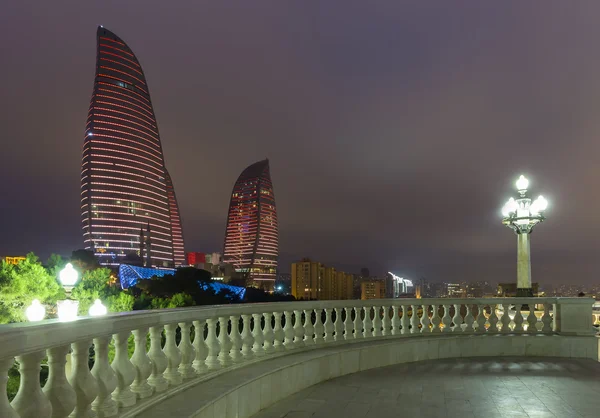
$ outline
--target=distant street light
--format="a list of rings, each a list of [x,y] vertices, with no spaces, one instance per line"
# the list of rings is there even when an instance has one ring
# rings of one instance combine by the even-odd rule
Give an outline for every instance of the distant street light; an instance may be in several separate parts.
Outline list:
[[[529,182],[522,174],[516,182],[517,191],[519,195],[517,199],[511,197],[502,208],[503,224],[509,227],[516,233],[518,238],[517,261],[517,297],[533,297],[533,292],[531,278],[530,245],[530,235],[534,227],[545,220],[543,214],[549,205],[547,201],[541,194],[533,203],[528,194],[528,190]]]

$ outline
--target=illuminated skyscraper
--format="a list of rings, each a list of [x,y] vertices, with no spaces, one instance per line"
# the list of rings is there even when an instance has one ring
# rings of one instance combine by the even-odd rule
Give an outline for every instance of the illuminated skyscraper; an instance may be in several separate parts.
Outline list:
[[[158,128],[146,80],[141,66],[130,48],[117,35],[100,26],[97,31],[97,52],[95,82],[88,115],[83,148],[81,192],[82,227],[86,249],[92,249],[102,265],[119,265],[127,254],[139,254],[144,245],[140,240],[140,228],[147,230],[146,251],[153,266],[170,267],[183,260],[183,234],[174,190],[165,166]]]
[[[278,257],[278,227],[276,207],[268,160],[263,160],[246,168],[237,179],[233,189],[229,207],[225,239],[223,261],[235,265],[236,270],[247,274],[248,284],[268,290],[272,290],[275,282]]]
[[[185,264],[185,255],[183,233],[181,219],[177,200],[174,187],[169,173],[165,170],[166,176],[166,180],[167,192],[169,203],[172,233],[174,261],[176,267]]]

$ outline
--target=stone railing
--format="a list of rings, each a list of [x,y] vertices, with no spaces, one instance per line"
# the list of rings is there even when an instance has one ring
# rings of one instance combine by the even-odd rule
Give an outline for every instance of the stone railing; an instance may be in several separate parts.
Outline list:
[[[491,299],[407,299],[293,302],[264,304],[245,304],[134,312],[60,322],[56,320],[0,326],[0,391],[0,418],[36,418],[133,416],[173,392],[182,384],[229,367],[233,369],[268,358],[308,349],[380,339],[427,336],[494,334],[553,334],[577,336],[590,335],[592,327],[592,300],[580,298],[544,298],[526,299],[495,298]],[[18,392],[11,403],[6,395],[7,373],[17,359],[21,381]],[[40,385],[40,369],[45,360],[50,371],[45,385]],[[109,362],[109,344],[114,344],[114,359]],[[129,350],[130,337],[135,348],[131,356]],[[90,371],[90,352],[93,356],[93,366]]]

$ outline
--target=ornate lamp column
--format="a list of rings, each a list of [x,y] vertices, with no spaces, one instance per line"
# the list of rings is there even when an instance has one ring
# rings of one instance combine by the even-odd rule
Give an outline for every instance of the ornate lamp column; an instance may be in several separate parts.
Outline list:
[[[516,182],[517,191],[519,195],[517,199],[511,197],[502,209],[503,220],[503,224],[512,229],[517,235],[517,297],[533,297],[533,292],[531,278],[530,245],[530,235],[535,225],[545,220],[544,213],[548,206],[547,200],[541,194],[534,202],[528,195],[528,190],[529,182],[522,174]]]

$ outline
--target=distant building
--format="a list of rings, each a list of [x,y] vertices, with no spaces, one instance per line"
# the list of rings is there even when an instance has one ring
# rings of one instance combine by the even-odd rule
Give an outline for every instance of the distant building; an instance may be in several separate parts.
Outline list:
[[[413,283],[411,280],[398,276],[390,272],[388,272],[385,279],[386,287],[386,298],[397,298],[411,294],[414,294],[415,290]]]
[[[19,263],[26,260],[26,257],[24,256],[6,256],[2,259],[8,264],[16,265]]]
[[[502,297],[516,297],[517,293],[517,283],[499,283],[498,286],[497,296]],[[539,294],[539,283],[532,283],[533,294],[537,297]]]
[[[464,296],[465,294],[464,290],[462,289],[460,284],[456,283],[447,283],[447,296],[451,298],[459,298]]]
[[[292,295],[298,299],[341,300],[353,299],[353,275],[342,271],[338,271],[334,268],[325,266],[321,263],[305,258],[300,262],[292,264],[291,282]]]
[[[313,300],[320,299],[322,282],[324,273],[324,267],[322,263],[314,262],[309,259],[305,258],[301,262],[293,263],[291,268],[292,284],[291,283],[292,294],[296,299]]]
[[[386,288],[385,281],[380,279],[371,279],[362,281],[361,286],[361,300],[380,299],[386,298]]]
[[[231,196],[228,213],[223,255],[225,263],[233,264],[238,272],[244,273],[247,277],[249,285],[267,290],[273,290],[276,279],[278,256],[278,224],[273,185],[271,180],[269,164],[267,159],[248,166],[240,175],[234,185]]]
[[[222,258],[220,253],[187,252],[185,257],[188,265],[196,268],[205,270],[210,272],[213,280],[220,281],[227,283],[233,280],[237,281],[243,278],[242,274],[236,271],[235,266],[231,264],[222,262]]]

